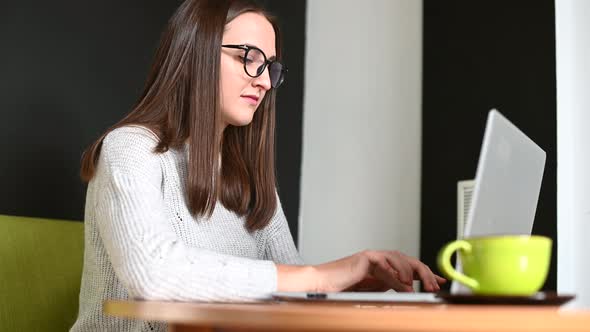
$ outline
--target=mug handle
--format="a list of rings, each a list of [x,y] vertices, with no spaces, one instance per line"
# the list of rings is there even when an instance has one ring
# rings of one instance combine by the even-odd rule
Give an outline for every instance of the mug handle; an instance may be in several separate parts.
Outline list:
[[[445,245],[440,251],[437,259],[438,267],[449,279],[453,279],[467,286],[473,290],[479,289],[479,284],[476,280],[465,275],[459,272],[452,267],[451,262],[451,257],[454,252],[458,250],[462,250],[468,254],[471,252],[472,248],[471,244],[469,242],[462,240],[456,240]]]

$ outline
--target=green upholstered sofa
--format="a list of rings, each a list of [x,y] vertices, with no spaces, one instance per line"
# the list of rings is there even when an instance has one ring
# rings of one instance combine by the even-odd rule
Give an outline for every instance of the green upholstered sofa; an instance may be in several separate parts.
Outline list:
[[[67,331],[72,325],[76,318],[83,260],[83,246],[84,238],[83,223],[48,219],[19,217],[0,215],[0,331]]]

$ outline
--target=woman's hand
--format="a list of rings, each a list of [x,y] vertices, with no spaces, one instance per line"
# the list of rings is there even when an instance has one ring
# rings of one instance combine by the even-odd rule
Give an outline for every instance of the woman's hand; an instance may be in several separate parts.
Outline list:
[[[406,255],[398,251],[365,251],[331,262],[301,269],[287,266],[278,266],[279,276],[278,285],[280,290],[310,291],[325,292],[335,292],[348,290],[365,291],[385,291],[391,289],[401,292],[413,292],[413,280],[421,280],[425,290],[432,292],[440,290],[439,285],[445,283],[445,279],[433,273],[430,268],[415,258]],[[289,280],[296,280],[295,284],[289,284]]]

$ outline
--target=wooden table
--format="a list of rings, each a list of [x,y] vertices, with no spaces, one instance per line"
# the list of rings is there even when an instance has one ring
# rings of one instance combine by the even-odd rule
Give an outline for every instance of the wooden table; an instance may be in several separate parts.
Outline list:
[[[222,304],[134,301],[106,301],[103,307],[105,314],[127,318],[168,322],[169,331],[213,331],[219,329],[226,331],[386,331],[413,332],[451,332],[474,331],[490,332],[505,331],[590,331],[590,311],[570,311],[552,307],[441,305],[389,305],[290,303]]]

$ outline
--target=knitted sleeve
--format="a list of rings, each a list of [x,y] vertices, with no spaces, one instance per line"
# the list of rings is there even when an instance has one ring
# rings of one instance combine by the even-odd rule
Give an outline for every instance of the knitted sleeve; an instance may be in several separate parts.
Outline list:
[[[96,219],[100,235],[116,275],[125,286],[131,297],[153,300],[204,301],[248,301],[268,298],[277,286],[276,266],[272,261],[256,260],[226,255],[207,250],[186,246],[177,236],[166,219],[161,187],[162,173],[158,154],[152,152],[158,141],[147,129],[125,127],[114,130],[104,140],[94,181],[100,182],[100,193],[96,208]]]
[[[277,208],[276,212],[268,226],[264,228],[265,236],[266,239],[265,258],[273,261],[278,264],[299,265],[304,264],[296,248],[285,216],[279,199],[277,195]]]

